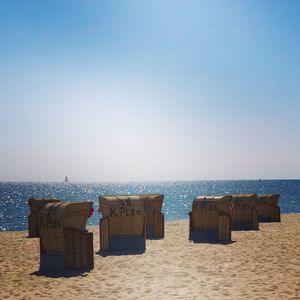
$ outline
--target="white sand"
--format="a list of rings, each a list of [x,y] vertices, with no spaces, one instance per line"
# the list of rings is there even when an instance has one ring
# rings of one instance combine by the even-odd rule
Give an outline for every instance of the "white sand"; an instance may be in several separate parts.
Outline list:
[[[300,215],[283,215],[281,223],[260,224],[260,231],[249,231],[233,232],[232,238],[235,242],[227,245],[215,244],[196,244],[188,242],[188,221],[166,222],[166,237],[162,240],[147,240],[147,250],[143,255],[102,256],[95,254],[95,269],[81,276],[55,278],[33,274],[39,269],[39,240],[26,238],[28,232],[0,232],[0,299],[37,299],[44,298],[53,299],[57,298],[66,299],[219,299],[300,299]],[[95,253],[99,250],[98,227],[93,227]]]

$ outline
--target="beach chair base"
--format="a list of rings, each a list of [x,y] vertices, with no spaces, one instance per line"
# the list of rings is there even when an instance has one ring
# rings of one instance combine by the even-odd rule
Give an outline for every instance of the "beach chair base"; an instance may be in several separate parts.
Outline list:
[[[270,216],[259,216],[259,222],[264,223],[279,222],[280,222],[280,216],[279,218],[277,217],[278,218],[273,218]]]
[[[77,230],[73,229],[64,229],[65,249],[65,269],[71,270],[75,270],[92,269],[94,268],[93,233],[92,232],[82,231]]]
[[[145,237],[138,237],[136,238],[109,238],[109,251],[112,252],[141,252],[141,253],[145,252],[146,246]]]
[[[269,216],[260,216],[259,218],[259,222],[262,223],[268,223],[277,222],[281,222],[280,219],[276,219],[274,220]]]
[[[145,252],[146,246],[146,228],[145,223],[146,220],[144,216],[144,227],[143,231],[144,231],[142,236],[138,235],[139,236],[109,236],[108,227],[108,218],[101,218],[99,223],[100,229],[99,231],[100,235],[100,252],[132,252],[141,253]]]
[[[231,226],[231,230],[234,231],[251,230],[256,230],[253,225],[253,222],[241,222],[239,223],[232,223]]]
[[[232,216],[230,229],[233,231],[246,230],[259,230],[258,213],[257,209],[254,208],[250,209],[245,208],[247,209],[242,209],[235,211],[231,212]]]
[[[218,230],[192,230],[190,233],[189,240],[193,241],[194,242],[217,242],[219,241],[219,237]]]
[[[93,238],[93,233],[91,232],[80,231],[75,229],[65,229],[64,234],[65,252],[59,254],[47,253],[42,249],[41,240],[40,241],[40,271],[45,272],[54,272],[66,270],[90,270],[94,268]]]
[[[269,212],[269,214],[267,215],[259,216],[259,222],[281,222],[280,207],[274,205],[270,205]]]
[[[219,214],[219,223],[218,234],[218,238],[220,242],[227,242],[231,241],[231,231],[230,229],[231,219],[230,215],[227,214],[223,212]]]
[[[224,212],[218,212],[217,214],[218,222],[218,226],[216,227],[196,227],[195,229],[193,222],[193,212],[189,212],[189,240],[196,242],[226,242],[226,243],[231,241],[231,231],[230,229],[231,219],[230,215]]]
[[[53,255],[42,253],[40,257],[40,271],[43,272],[60,272],[65,270],[65,259],[64,255]]]
[[[147,225],[146,228],[146,238],[154,238],[154,229],[152,223],[151,225]]]
[[[271,214],[271,222],[281,222],[280,207],[273,205],[272,204],[270,208]]]

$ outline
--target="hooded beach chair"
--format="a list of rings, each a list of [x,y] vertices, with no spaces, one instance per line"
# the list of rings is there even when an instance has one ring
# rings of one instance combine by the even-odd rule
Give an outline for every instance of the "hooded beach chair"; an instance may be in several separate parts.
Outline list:
[[[57,271],[66,269],[71,270],[76,270],[91,269],[94,267],[93,248],[93,233],[86,230],[86,223],[93,211],[92,202],[63,202],[59,203],[53,203],[47,204],[41,209],[40,214],[40,271],[48,271],[53,270]]]
[[[256,210],[257,208],[259,222],[280,222],[281,220],[280,211],[280,207],[278,206],[279,198],[280,194],[271,194],[269,195],[258,195],[254,203]]]
[[[227,208],[226,212],[230,214],[231,218],[231,230],[258,230],[259,228],[258,217],[258,213],[254,203],[257,198],[257,194],[241,194],[237,195],[232,195],[232,199],[230,204]]]
[[[144,252],[146,247],[146,218],[144,208],[144,203],[140,196],[101,196],[99,199],[99,210],[102,216],[100,220],[100,251],[127,251]]]
[[[226,211],[226,206],[230,204],[231,200],[231,196],[199,196],[194,199],[192,205],[192,210],[189,214],[189,240],[196,242],[227,242],[231,241],[231,228],[230,230],[231,219],[230,215]]]

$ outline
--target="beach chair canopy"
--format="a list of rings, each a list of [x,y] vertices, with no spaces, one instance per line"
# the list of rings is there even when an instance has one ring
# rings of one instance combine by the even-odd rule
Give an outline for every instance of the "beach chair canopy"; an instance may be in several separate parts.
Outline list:
[[[238,194],[236,195],[232,195],[232,200],[236,208],[251,208],[255,206],[255,203],[257,199],[257,194]]]
[[[129,207],[132,209],[137,209],[142,213],[149,214],[155,211],[161,211],[163,203],[164,195],[158,194],[142,194],[144,195],[112,196],[101,196],[99,199],[100,204],[99,209],[103,217],[108,217],[117,214],[121,216],[128,214],[128,210],[124,210],[124,208]],[[116,210],[111,210],[111,208],[116,208]],[[132,211],[129,213],[133,213],[135,213]]]
[[[28,200],[28,204],[32,213],[39,210],[39,209],[48,203],[55,203],[60,202],[60,200],[56,198],[31,198]]]
[[[103,217],[112,217],[135,216],[139,216],[144,214],[144,204],[142,200],[141,202],[141,197],[137,196],[101,196],[99,199],[100,204],[99,209]]]
[[[192,210],[194,211],[201,210],[219,210],[226,209],[229,204],[230,204],[232,199],[231,195],[225,195],[221,196],[199,196],[193,199]]]
[[[143,195],[139,195],[144,202],[145,211],[153,210],[160,211],[161,211],[163,203],[164,197],[164,195],[162,194],[145,194]]]
[[[265,195],[257,195],[256,203],[259,204],[271,205],[278,206],[279,199],[280,195],[278,194],[267,194]]]

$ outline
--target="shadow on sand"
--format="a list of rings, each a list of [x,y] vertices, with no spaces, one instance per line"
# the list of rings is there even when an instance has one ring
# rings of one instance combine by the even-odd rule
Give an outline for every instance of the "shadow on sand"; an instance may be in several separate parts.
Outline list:
[[[141,255],[145,253],[145,249],[140,249],[142,250],[130,250],[118,251],[114,251],[112,252],[99,250],[96,254],[102,256],[102,257],[115,256],[135,255]]]
[[[74,271],[70,270],[48,271],[42,271],[40,270],[29,274],[31,275],[47,277],[54,278],[60,278],[65,277],[63,278],[80,277],[85,277],[89,274],[86,273],[91,271],[91,269],[85,269],[87,270],[82,270]]]
[[[200,240],[188,240],[191,242],[199,244],[210,244],[223,245],[227,245],[235,243],[237,241],[224,241],[204,240],[206,241]]]
[[[162,240],[165,238],[163,237],[148,237],[145,239],[150,240]]]

